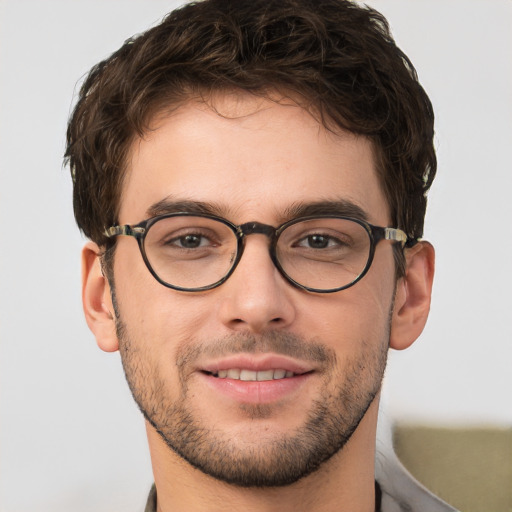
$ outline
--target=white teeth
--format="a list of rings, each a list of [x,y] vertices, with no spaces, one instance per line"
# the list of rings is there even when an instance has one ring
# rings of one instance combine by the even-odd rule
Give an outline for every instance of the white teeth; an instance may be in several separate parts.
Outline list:
[[[274,370],[274,379],[281,379],[285,377],[286,375],[286,371],[281,369],[276,369],[278,370]]]
[[[256,381],[257,379],[257,373],[259,372],[244,369],[240,371],[240,380],[245,381]]]
[[[231,369],[227,370],[227,377],[233,379],[240,379],[240,369]],[[220,376],[220,371],[219,373],[219,378]]]
[[[268,370],[266,371],[258,371],[256,377],[258,381],[264,381],[273,380],[274,378],[274,371],[272,370]]]
[[[217,374],[217,378],[227,378],[245,381],[263,381],[276,380],[293,377],[295,373],[281,369],[274,369],[258,371],[243,369],[230,369],[226,370],[219,370]]]

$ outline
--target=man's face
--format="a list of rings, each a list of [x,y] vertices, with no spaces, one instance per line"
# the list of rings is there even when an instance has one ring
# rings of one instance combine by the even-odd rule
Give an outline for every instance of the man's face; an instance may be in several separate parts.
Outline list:
[[[249,235],[244,254],[233,275],[217,289],[200,292],[181,292],[164,287],[153,278],[144,264],[134,238],[118,236],[114,265],[117,329],[124,368],[133,394],[144,415],[174,451],[207,474],[238,485],[286,485],[315,470],[343,447],[378,394],[385,365],[395,284],[392,248],[387,241],[378,245],[371,270],[359,283],[344,291],[328,294],[309,293],[291,286],[275,268],[268,254],[269,240],[264,234]],[[343,202],[359,206],[371,224],[389,225],[389,210],[377,179],[371,145],[366,139],[343,133],[336,135],[323,129],[314,118],[292,102],[285,104],[244,96],[217,96],[212,107],[201,103],[189,103],[166,117],[155,119],[153,130],[133,144],[122,194],[119,223],[136,224],[152,215],[200,204],[236,224],[254,221],[276,226],[288,220],[298,208],[312,203]],[[229,371],[227,379],[217,376],[219,370]]]

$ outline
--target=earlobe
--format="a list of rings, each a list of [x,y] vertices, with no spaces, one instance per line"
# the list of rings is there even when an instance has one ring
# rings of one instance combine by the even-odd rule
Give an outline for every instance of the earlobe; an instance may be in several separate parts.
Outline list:
[[[82,251],[82,299],[84,312],[87,324],[95,336],[99,347],[104,351],[111,352],[118,350],[119,346],[116,331],[115,317],[111,297],[109,284],[107,279],[102,272],[100,258],[100,249],[94,242],[88,242],[84,247]]]
[[[430,243],[422,241],[406,251],[406,275],[398,280],[391,326],[390,347],[399,350],[407,348],[419,337],[426,323],[430,308],[432,286],[434,273],[435,255],[434,249]]]

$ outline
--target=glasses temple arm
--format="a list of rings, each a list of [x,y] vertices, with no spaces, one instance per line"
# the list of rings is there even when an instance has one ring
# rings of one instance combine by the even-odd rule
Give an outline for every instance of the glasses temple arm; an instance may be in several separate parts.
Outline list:
[[[145,232],[145,228],[144,227],[125,225],[115,225],[117,226],[112,226],[104,231],[105,236],[109,238],[122,235],[127,236],[135,236],[135,237],[139,236]]]
[[[401,243],[402,247],[411,247],[415,245],[419,240],[416,238],[409,238],[404,231],[396,228],[392,228],[386,227],[384,230],[384,239],[389,240],[396,241]]]

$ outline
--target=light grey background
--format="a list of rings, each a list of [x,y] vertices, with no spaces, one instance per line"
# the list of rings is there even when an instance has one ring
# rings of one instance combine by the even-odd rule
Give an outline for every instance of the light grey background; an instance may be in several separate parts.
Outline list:
[[[81,316],[79,251],[83,243],[72,218],[70,178],[62,166],[65,127],[77,81],[91,66],[119,47],[128,36],[148,28],[178,3],[159,0],[0,0],[0,354],[0,512],[141,511],[152,479],[142,420],[125,385],[118,354],[104,354],[98,349]],[[388,16],[397,41],[413,61],[436,109],[439,173],[431,194],[425,234],[437,247],[437,273],[430,321],[423,335],[410,350],[392,355],[384,389],[385,414],[393,420],[465,425],[512,425],[512,256],[512,203],[510,197],[512,186],[512,2],[508,0],[375,0],[367,2]]]

